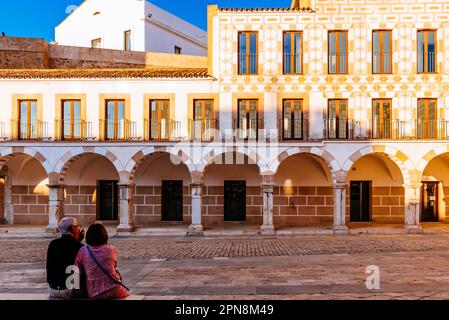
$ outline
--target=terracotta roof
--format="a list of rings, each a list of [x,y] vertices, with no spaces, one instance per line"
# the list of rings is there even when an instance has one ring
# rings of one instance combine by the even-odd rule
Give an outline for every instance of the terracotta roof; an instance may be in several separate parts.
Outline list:
[[[219,11],[226,12],[310,12],[314,12],[315,11],[311,8],[307,7],[299,8],[265,8],[261,7],[263,8],[219,8]]]
[[[141,68],[139,69],[0,69],[0,79],[135,79],[158,78],[200,78],[202,79],[211,78],[208,74],[208,70],[205,68]]]

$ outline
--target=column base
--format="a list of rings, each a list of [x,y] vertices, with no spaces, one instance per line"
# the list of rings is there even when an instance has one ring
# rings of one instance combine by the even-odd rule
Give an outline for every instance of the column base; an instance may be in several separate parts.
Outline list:
[[[130,224],[120,224],[117,228],[116,232],[117,231],[119,233],[133,232],[134,230],[134,226]]]
[[[263,235],[274,235],[275,233],[275,229],[274,225],[262,225],[260,229],[260,234]]]
[[[404,225],[404,229],[405,229],[408,231],[406,232],[415,233],[422,233],[423,231],[423,230],[420,224],[416,225],[417,224],[410,225],[412,224],[408,224]]]
[[[345,234],[349,233],[349,228],[345,225],[341,226],[334,226],[333,229],[335,234]]]
[[[192,225],[194,224],[190,225],[188,229],[187,236],[203,236],[204,234],[204,229],[203,225]]]
[[[58,227],[58,225],[48,225],[46,228],[45,232],[48,234],[57,234],[59,232]]]

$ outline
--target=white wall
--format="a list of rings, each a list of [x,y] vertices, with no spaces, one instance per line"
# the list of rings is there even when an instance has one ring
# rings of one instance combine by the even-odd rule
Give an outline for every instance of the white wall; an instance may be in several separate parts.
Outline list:
[[[145,23],[146,43],[145,50],[148,52],[159,52],[174,53],[174,46],[182,47],[182,54],[207,56],[207,32],[195,26],[160,8],[149,2],[146,2],[145,15],[147,18]],[[151,17],[147,16],[151,13]]]
[[[77,10],[55,29],[55,40],[61,45],[66,45],[86,47],[91,47],[91,40],[98,38],[102,38],[102,48],[124,50],[124,32],[128,30],[132,31],[132,51],[145,51],[144,16],[144,4],[142,1],[128,0],[87,0]],[[95,12],[100,12],[100,14],[94,16]]]
[[[124,50],[124,31],[131,30],[132,51],[141,51],[174,53],[174,46],[176,45],[182,48],[182,53],[192,55],[206,55],[207,51],[206,46],[207,37],[206,32],[175,16],[145,1],[127,0],[87,0],[63,22],[55,28],[55,40],[61,45],[91,47],[91,40],[99,38],[103,39],[101,48]],[[101,14],[94,15],[97,11]],[[152,17],[148,17],[151,12]]]

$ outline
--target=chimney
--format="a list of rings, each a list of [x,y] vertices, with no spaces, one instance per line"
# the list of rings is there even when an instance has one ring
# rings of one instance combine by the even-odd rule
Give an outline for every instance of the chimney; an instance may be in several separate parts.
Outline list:
[[[311,0],[292,0],[291,7],[293,9],[307,8],[311,8],[312,7],[311,2]]]

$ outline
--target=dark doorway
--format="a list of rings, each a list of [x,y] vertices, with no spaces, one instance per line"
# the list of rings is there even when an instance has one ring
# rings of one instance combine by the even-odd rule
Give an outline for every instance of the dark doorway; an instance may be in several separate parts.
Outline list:
[[[118,220],[118,181],[97,181],[97,220],[104,221],[114,221]]]
[[[163,180],[162,183],[162,221],[183,221],[183,181],[175,181]]]
[[[421,221],[426,222],[438,222],[438,182],[423,182],[422,191],[422,206]]]
[[[224,221],[246,221],[246,181],[224,181]]]
[[[367,222],[371,221],[371,181],[350,181],[350,222]]]

